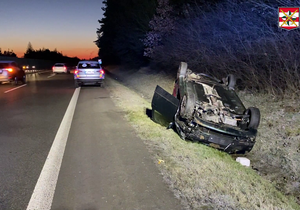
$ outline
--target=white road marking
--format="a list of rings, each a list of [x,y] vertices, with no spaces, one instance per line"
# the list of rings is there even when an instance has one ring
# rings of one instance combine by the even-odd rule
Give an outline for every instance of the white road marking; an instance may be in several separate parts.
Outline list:
[[[50,78],[56,75],[54,72],[53,74],[52,74],[46,78]]]
[[[5,93],[7,93],[15,90],[23,87],[27,85],[28,84],[23,84],[23,85],[16,87],[12,89],[10,89],[4,92]]]
[[[56,135],[44,165],[30,200],[26,210],[50,210],[52,203],[56,186],[61,165],[65,148],[67,141],[71,124],[76,106],[80,91],[81,87],[76,88],[62,121]]]
[[[48,73],[50,73],[48,72],[52,70],[47,70],[43,71],[38,71],[38,74],[43,74]]]

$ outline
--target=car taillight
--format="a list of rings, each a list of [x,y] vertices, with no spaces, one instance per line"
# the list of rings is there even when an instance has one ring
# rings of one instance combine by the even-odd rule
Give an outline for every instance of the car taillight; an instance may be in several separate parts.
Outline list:
[[[66,70],[66,67],[64,67],[64,70]]]
[[[104,74],[104,70],[101,69],[100,72],[102,74]]]
[[[13,72],[13,70],[14,69],[10,68],[5,69],[9,72]]]
[[[75,70],[74,73],[77,74],[78,74],[78,70]]]
[[[52,70],[54,70],[54,66],[53,65]]]

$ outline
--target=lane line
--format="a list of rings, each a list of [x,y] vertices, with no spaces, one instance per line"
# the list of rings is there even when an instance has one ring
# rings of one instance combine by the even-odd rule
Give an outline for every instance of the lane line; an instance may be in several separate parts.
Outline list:
[[[47,77],[48,78],[50,78],[56,75],[54,72],[53,74]]]
[[[7,93],[15,90],[23,87],[27,85],[28,84],[23,84],[23,85],[16,87],[12,89],[10,89],[4,92],[5,93]]]
[[[52,203],[55,190],[62,161],[64,152],[68,137],[74,113],[81,88],[80,87],[75,89],[74,93],[61,123],[54,140],[46,160],[32,195],[26,210],[50,210]]]
[[[43,74],[48,73],[52,70],[44,70],[46,71],[41,71],[37,73],[39,74]]]

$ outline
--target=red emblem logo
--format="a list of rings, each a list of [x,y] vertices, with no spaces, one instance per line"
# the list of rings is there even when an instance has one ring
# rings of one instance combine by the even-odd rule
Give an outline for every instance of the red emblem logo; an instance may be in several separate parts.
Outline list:
[[[279,7],[279,27],[287,30],[291,30],[299,27],[299,7]]]

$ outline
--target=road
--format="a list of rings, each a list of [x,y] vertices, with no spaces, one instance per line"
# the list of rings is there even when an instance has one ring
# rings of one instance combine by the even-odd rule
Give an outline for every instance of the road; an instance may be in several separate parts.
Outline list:
[[[123,117],[122,111],[114,105],[107,90],[96,86],[87,86],[75,89],[72,74],[60,74],[52,75],[50,71],[42,74],[31,74],[27,76],[28,84],[15,87],[9,84],[0,85],[0,200],[0,209],[51,209],[55,210],[64,209],[92,210],[101,209],[182,209],[179,202],[163,181],[144,144],[135,134],[133,130]]]

